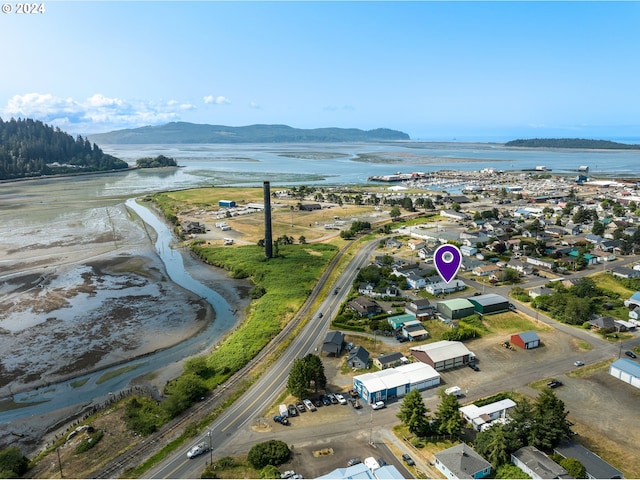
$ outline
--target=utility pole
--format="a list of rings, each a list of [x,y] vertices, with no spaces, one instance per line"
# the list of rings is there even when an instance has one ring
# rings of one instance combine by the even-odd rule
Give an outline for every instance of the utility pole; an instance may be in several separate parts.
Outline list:
[[[61,460],[60,454],[59,451],[59,446],[56,450],[58,458],[59,469],[60,473],[60,478],[64,478],[63,475]]]

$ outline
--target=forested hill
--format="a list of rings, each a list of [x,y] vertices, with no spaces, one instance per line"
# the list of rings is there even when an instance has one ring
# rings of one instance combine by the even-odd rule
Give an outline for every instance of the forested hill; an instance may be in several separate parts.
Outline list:
[[[536,138],[534,139],[520,139],[507,142],[504,146],[513,147],[529,147],[552,148],[565,148],[588,149],[640,149],[640,145],[626,144],[603,140],[597,140],[573,138]]]
[[[79,136],[75,139],[58,128],[51,127],[39,121],[28,119],[12,120],[5,122],[0,118],[0,180],[14,179],[47,175],[102,171],[129,168],[127,163],[115,157],[105,154],[98,146]]]
[[[174,122],[159,126],[150,126],[133,129],[126,129],[99,134],[89,135],[90,140],[105,144],[193,143],[281,143],[304,142],[369,142],[403,140],[410,140],[409,135],[403,132],[382,128],[366,131],[358,129],[330,128],[306,129],[299,129],[284,125],[254,125],[237,127],[179,122]]]

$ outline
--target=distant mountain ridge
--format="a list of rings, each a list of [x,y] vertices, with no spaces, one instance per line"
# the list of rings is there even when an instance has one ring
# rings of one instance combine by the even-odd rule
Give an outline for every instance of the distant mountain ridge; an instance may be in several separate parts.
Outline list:
[[[259,124],[247,126],[235,127],[218,125],[196,124],[185,122],[172,122],[167,124],[158,126],[149,126],[132,129],[127,129],[97,134],[88,135],[91,141],[103,144],[140,144],[171,143],[287,143],[310,142],[337,142],[356,141],[369,142],[403,140],[410,140],[409,135],[399,131],[383,128],[366,131],[354,128],[347,129],[334,127],[311,129],[299,129],[284,125],[271,125]]]
[[[510,147],[569,148],[586,149],[640,149],[640,145],[618,143],[614,141],[573,138],[536,138],[532,139],[521,139],[510,141],[503,145]]]

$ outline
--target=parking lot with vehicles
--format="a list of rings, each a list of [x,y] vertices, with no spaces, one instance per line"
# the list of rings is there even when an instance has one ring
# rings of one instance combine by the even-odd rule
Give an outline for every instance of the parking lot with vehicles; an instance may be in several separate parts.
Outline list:
[[[518,347],[513,350],[502,347],[495,337],[481,338],[468,343],[468,347],[475,352],[480,368],[477,372],[463,367],[442,372],[442,387],[460,386],[461,404],[502,391],[516,391],[535,399],[541,388],[554,381],[563,386],[553,391],[565,404],[573,430],[584,444],[624,471],[625,465],[608,456],[607,451],[623,452],[627,459],[626,465],[638,464],[640,457],[634,446],[640,444],[640,433],[629,432],[626,426],[634,423],[640,414],[640,391],[611,377],[605,364],[595,369],[591,360],[601,346],[591,350],[568,334],[540,325],[541,346],[535,349],[525,350]],[[362,408],[356,409],[349,404],[351,379],[355,372],[345,372],[341,367],[344,358],[323,357],[329,390],[342,395],[346,401],[346,405],[336,402],[325,405],[319,397],[322,406],[290,419],[291,426],[274,425],[271,432],[254,436],[255,441],[262,441],[262,436],[282,439],[295,446],[295,454],[290,466],[282,467],[292,469],[308,478],[347,466],[347,462],[353,458],[379,457],[382,447],[390,450],[384,460],[403,468],[401,454],[406,453],[426,467],[432,459],[398,439],[399,445],[392,445],[389,439],[393,434],[390,429],[398,422],[396,415],[402,399],[386,402],[385,408],[377,411],[360,400]],[[435,411],[439,402],[437,395],[439,387],[422,391],[423,400],[431,412]],[[615,359],[620,350],[612,344],[609,348],[611,359]],[[331,449],[331,454],[317,456],[317,451]],[[598,344],[600,338],[593,333],[593,343]],[[394,347],[394,340],[390,337],[388,347]],[[574,362],[583,362],[584,366],[576,367]],[[531,388],[532,381],[539,387]]]

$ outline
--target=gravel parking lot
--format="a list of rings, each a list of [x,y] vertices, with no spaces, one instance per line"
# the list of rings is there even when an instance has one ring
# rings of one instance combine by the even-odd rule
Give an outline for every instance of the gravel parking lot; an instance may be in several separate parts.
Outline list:
[[[459,385],[465,394],[460,400],[462,404],[502,391],[512,390],[535,398],[540,392],[530,386],[532,382],[553,378],[561,380],[564,385],[553,390],[565,404],[574,431],[578,434],[575,438],[624,472],[627,478],[640,478],[640,455],[637,450],[640,440],[640,432],[628,427],[636,424],[640,414],[640,391],[611,377],[606,366],[594,371],[587,357],[607,348],[618,353],[615,345],[606,346],[594,335],[592,341],[594,350],[582,350],[573,336],[550,328],[538,331],[542,343],[541,347],[527,351],[517,347],[512,351],[500,345],[509,335],[496,335],[470,342],[466,345],[479,359],[480,372],[465,367],[442,372],[442,386]],[[373,413],[368,406],[356,411],[351,406],[335,405],[319,408],[317,412],[308,412],[292,419],[290,427],[275,425],[268,434],[253,435],[251,440],[245,438],[247,449],[251,442],[263,441],[263,437],[280,438],[294,445],[295,458],[281,470],[290,469],[309,477],[325,474],[335,468],[343,468],[351,457],[381,456],[404,470],[398,454],[406,447],[400,443],[394,448],[388,438],[393,435],[390,430],[398,421],[395,415],[402,400],[388,403],[387,408]],[[330,390],[345,392],[351,385],[354,372],[345,373],[339,368],[344,358],[334,359],[323,357]],[[423,391],[426,406],[434,413],[439,401],[436,388]],[[313,453],[326,448],[333,448],[332,454],[318,456]],[[573,361],[584,358],[586,367],[575,368]],[[377,444],[375,449],[368,444],[371,435]],[[389,340],[385,347],[394,347],[393,338]],[[408,344],[397,345],[402,349]]]

